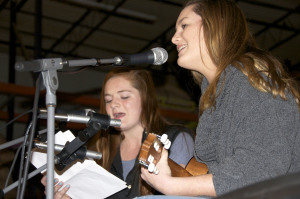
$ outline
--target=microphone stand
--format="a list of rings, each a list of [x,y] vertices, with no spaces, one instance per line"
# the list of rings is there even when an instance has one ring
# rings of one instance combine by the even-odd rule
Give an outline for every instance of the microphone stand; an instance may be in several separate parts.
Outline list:
[[[46,187],[47,195],[47,199],[53,199],[54,193],[54,145],[55,123],[55,119],[56,97],[56,91],[58,87],[58,83],[57,70],[63,68],[63,66],[75,66],[79,65],[75,63],[79,61],[75,61],[74,60],[75,64],[69,61],[69,62],[64,61],[60,58],[52,58],[46,59],[37,60],[29,62],[17,63],[15,65],[15,69],[19,71],[32,71],[37,72],[41,71],[43,78],[43,82],[46,89],[46,96],[47,118],[47,140],[48,144],[47,151],[47,189]],[[99,64],[97,60],[92,60],[92,63],[89,62],[89,64],[95,65]],[[86,65],[86,62],[82,63],[79,60],[80,65]],[[110,59],[109,62],[116,61]],[[24,178],[24,182],[27,180]]]
[[[58,83],[57,72],[56,70],[49,70],[42,72],[43,79],[44,81],[44,85],[46,89],[46,96],[47,118],[47,141],[48,145],[47,150],[47,188],[46,186],[47,194],[47,199],[52,199],[54,195],[54,145],[55,123],[54,117],[55,113],[56,101],[56,96],[55,94],[58,87]]]
[[[26,179],[22,178],[6,187],[3,190],[3,194],[5,194],[13,189],[18,186],[19,183],[23,183],[25,179],[26,180],[30,179],[40,173],[44,170],[46,169],[46,164],[37,169],[31,172]]]
[[[43,77],[43,82],[46,89],[46,96],[47,118],[47,141],[48,145],[47,150],[47,185],[46,189],[47,193],[47,199],[53,199],[54,193],[54,145],[55,123],[55,118],[54,120],[56,104],[57,103],[56,98],[56,91],[58,87],[57,69],[62,69],[63,67],[62,58],[55,58],[53,59],[44,59],[42,63],[44,70],[41,72]]]

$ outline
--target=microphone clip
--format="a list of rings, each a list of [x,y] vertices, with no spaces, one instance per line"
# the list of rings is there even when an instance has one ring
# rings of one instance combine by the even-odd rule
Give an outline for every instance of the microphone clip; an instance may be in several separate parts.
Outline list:
[[[86,146],[82,146],[78,148],[77,147],[77,146],[72,145],[71,142],[67,142],[65,145],[64,149],[55,157],[55,166],[57,170],[62,171],[66,166],[79,159],[80,160],[84,160],[84,159],[86,156],[87,148]],[[76,151],[71,154],[69,154],[67,149],[75,150]]]
[[[57,154],[55,158],[55,168],[60,171],[62,171],[65,167],[73,162],[78,159],[82,160],[85,158],[87,150],[86,146],[83,146],[89,139],[97,133],[100,129],[105,129],[109,127],[105,124],[103,125],[99,120],[93,121],[92,118],[88,125],[84,130],[79,132],[78,136],[73,140],[71,142],[67,142],[65,146],[62,150],[62,151]]]

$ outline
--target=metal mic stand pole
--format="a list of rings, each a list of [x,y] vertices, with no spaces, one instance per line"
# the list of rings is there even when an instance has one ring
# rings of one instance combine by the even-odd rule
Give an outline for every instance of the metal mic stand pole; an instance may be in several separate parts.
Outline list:
[[[20,183],[24,182],[24,179],[22,178],[17,181],[11,184],[3,189],[3,193],[5,194],[13,189],[18,186],[18,183]],[[39,168],[35,170],[30,173],[29,174],[27,179],[30,179],[40,173],[44,170],[46,169],[46,164],[44,165]]]
[[[46,189],[47,191],[47,199],[53,199],[54,193],[54,146],[55,122],[55,118],[54,120],[55,115],[56,101],[56,96],[55,94],[58,87],[58,83],[57,72],[56,70],[48,70],[43,72],[42,73],[43,78],[44,82],[44,85],[46,89],[46,95],[47,117],[47,141],[48,145],[47,150],[47,185]]]

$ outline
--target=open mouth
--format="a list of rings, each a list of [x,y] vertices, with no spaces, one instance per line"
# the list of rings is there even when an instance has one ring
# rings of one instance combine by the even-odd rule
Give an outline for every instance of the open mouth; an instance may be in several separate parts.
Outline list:
[[[180,45],[177,49],[178,53],[184,49],[185,47],[186,49],[186,45]]]
[[[113,115],[115,119],[119,119],[125,116],[125,113],[114,113]]]

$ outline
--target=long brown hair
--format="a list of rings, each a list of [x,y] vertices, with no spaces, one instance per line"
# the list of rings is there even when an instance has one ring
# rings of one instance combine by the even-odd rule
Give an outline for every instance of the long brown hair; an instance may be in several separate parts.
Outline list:
[[[105,78],[103,84],[100,97],[100,113],[107,114],[106,110],[106,106],[104,98],[104,92],[106,84],[108,80],[114,77],[123,77],[127,80],[130,81],[131,85],[139,91],[141,98],[142,109],[141,114],[141,122],[146,132],[154,132],[157,134],[162,134],[167,126],[168,124],[162,117],[159,113],[158,101],[157,101],[154,84],[150,74],[147,70],[138,68],[130,67],[119,67],[115,68],[108,73]],[[94,139],[96,139],[96,145],[97,151],[101,152],[103,157],[99,163],[102,167],[109,171],[111,165],[121,141],[122,137],[121,133],[112,128],[105,131],[103,129]],[[155,191],[140,178],[140,191],[142,196],[143,195],[151,194]]]
[[[186,6],[193,5],[193,11],[201,17],[204,34],[205,42],[210,56],[217,68],[216,78],[210,83],[206,90],[202,95],[200,102],[200,114],[202,114],[204,110],[215,107],[216,99],[217,95],[216,90],[221,75],[227,66],[231,64],[235,67],[243,72],[248,78],[253,87],[263,92],[268,92],[272,94],[274,98],[280,96],[282,99],[287,100],[287,92],[291,92],[297,103],[300,111],[300,94],[296,87],[296,81],[289,77],[280,61],[270,54],[269,52],[259,49],[252,35],[249,30],[245,16],[235,2],[228,0],[191,0],[187,2]],[[196,82],[201,85],[203,76],[200,73],[193,71],[193,75]]]

